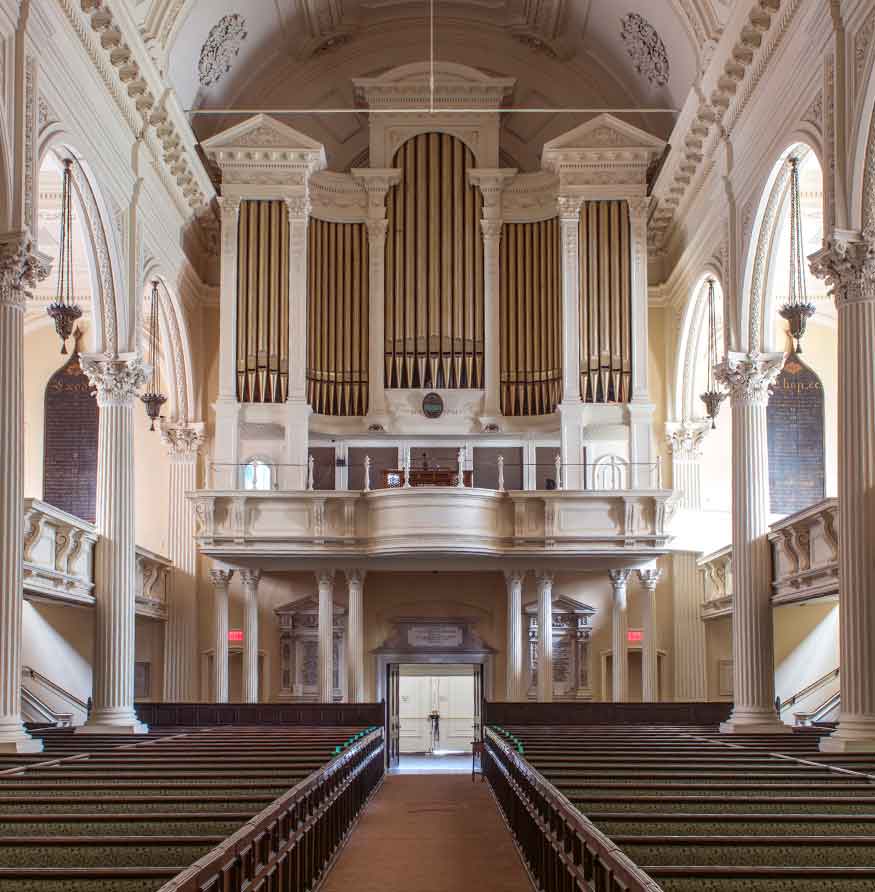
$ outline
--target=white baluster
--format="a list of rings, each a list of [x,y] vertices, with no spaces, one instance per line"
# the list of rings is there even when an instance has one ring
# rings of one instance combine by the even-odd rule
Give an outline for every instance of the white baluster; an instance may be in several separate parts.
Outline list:
[[[366,455],[364,459],[364,484],[363,488],[365,492],[371,491],[370,480],[370,474],[371,462],[370,457]]]
[[[308,468],[307,487],[308,491],[312,491],[314,488],[314,466],[315,462],[314,458],[311,454],[308,458]]]
[[[498,457],[498,492],[505,492],[504,467],[504,457],[500,454]]]
[[[557,453],[555,460],[556,488],[561,491],[562,488],[562,463],[561,456]]]
[[[458,463],[458,472],[457,487],[462,489],[465,485],[464,480],[464,464],[465,452],[463,448],[459,448],[457,457]]]

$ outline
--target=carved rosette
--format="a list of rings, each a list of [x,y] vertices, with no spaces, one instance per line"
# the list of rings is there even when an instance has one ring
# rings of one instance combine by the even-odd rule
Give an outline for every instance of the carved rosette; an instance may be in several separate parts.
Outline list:
[[[139,355],[130,359],[81,357],[81,365],[92,386],[96,389],[98,404],[101,408],[112,406],[126,407],[130,406],[145,384],[151,371],[149,367]]]
[[[715,366],[715,379],[728,387],[732,403],[756,403],[767,404],[772,385],[780,372],[783,362],[783,356],[764,355],[757,353],[750,353],[745,355],[731,356]]]
[[[875,244],[864,240],[843,240],[835,239],[813,257],[810,264],[812,273],[825,281],[837,306],[847,303],[875,300]]]

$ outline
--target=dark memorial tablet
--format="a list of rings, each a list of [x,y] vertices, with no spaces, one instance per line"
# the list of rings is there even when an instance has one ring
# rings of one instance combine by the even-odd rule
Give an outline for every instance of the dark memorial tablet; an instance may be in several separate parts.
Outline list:
[[[770,503],[772,512],[778,514],[790,514],[803,509],[824,498],[825,486],[824,397],[822,385],[816,373],[801,361],[797,354],[792,353],[788,357],[774,385],[767,409]]]
[[[437,419],[443,414],[444,406],[441,396],[437,393],[431,392],[424,397],[422,404],[422,411],[426,418],[433,419]]]

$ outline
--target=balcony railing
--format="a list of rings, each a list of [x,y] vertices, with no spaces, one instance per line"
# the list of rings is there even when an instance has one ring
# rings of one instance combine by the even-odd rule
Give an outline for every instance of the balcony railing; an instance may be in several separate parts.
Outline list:
[[[167,618],[171,576],[172,562],[167,558],[137,545],[136,554],[136,612],[141,615],[163,620]]]
[[[245,550],[280,556],[390,556],[408,553],[468,554],[494,556],[545,550],[572,555],[632,548],[648,553],[664,549],[669,539],[667,526],[674,505],[671,490],[603,491],[558,490],[505,492],[463,487],[404,487],[370,491],[221,491],[189,493],[195,509],[197,542],[205,553],[218,558]]]
[[[708,620],[731,614],[732,608],[733,579],[732,574],[732,548],[730,544],[699,559],[698,566],[702,576],[703,593],[702,614],[702,620]]]

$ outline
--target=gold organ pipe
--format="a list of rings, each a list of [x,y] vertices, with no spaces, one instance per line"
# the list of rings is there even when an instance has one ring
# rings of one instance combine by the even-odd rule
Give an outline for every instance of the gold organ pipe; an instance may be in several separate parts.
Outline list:
[[[631,400],[631,364],[632,360],[631,345],[632,334],[631,327],[631,237],[629,213],[627,204],[623,202],[621,208],[620,245],[619,254],[620,258],[622,299],[621,304],[620,323],[622,343],[622,401],[627,402]]]
[[[327,415],[365,415],[368,407],[369,246],[366,226],[362,223],[337,223],[311,219],[309,240],[308,299],[309,313],[313,319],[309,332],[308,356],[313,358],[307,369],[309,399],[315,413]]]

